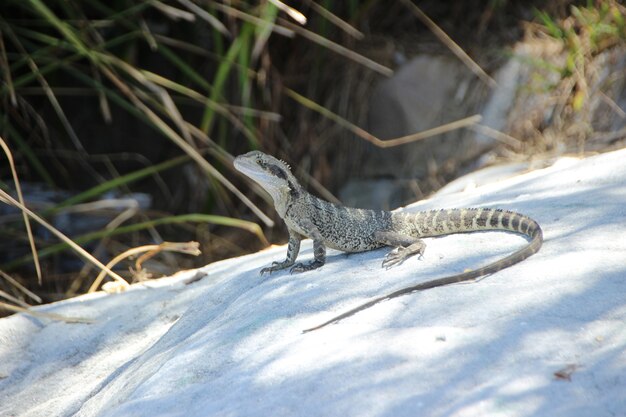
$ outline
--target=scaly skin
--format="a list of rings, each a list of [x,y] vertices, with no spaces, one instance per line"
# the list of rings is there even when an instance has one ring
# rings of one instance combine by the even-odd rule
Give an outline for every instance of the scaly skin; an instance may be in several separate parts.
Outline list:
[[[287,163],[258,151],[253,151],[235,158],[234,167],[260,185],[272,196],[276,210],[288,227],[289,235],[287,258],[261,270],[261,274],[289,268],[291,272],[303,272],[321,267],[325,262],[326,247],[348,252],[362,252],[386,246],[396,247],[386,257],[382,264],[386,268],[398,265],[411,256],[423,254],[426,245],[420,238],[459,233],[494,230],[509,231],[525,235],[531,240],[525,247],[500,260],[478,269],[406,287],[357,307],[305,332],[315,330],[348,317],[381,301],[418,291],[444,285],[472,280],[482,276],[494,273],[521,261],[539,251],[543,241],[542,230],[536,221],[523,214],[491,208],[476,208],[422,211],[414,213],[405,213],[349,208],[322,200],[305,191],[292,174]],[[313,239],[314,260],[305,264],[296,262],[301,240],[307,237]]]

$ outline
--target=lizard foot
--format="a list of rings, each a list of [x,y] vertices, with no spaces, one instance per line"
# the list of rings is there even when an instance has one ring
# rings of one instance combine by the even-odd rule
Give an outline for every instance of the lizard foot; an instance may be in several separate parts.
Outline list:
[[[417,254],[421,258],[425,250],[425,246],[421,241],[407,247],[398,247],[394,250],[388,253],[382,263],[382,268],[389,269],[404,262],[407,259],[412,256]]]
[[[306,264],[300,263],[297,264],[290,269],[290,273],[298,272],[304,272],[319,268],[320,267],[324,265],[324,262],[318,261],[317,259]]]
[[[403,250],[406,249],[400,247],[388,253],[382,263],[382,267],[386,269],[390,269],[394,266],[401,264],[406,258],[407,256]]]
[[[273,272],[285,269],[293,265],[293,262],[285,261],[282,262],[274,261],[270,267],[266,267],[261,269],[260,271],[260,275],[262,275],[266,273],[270,274]]]

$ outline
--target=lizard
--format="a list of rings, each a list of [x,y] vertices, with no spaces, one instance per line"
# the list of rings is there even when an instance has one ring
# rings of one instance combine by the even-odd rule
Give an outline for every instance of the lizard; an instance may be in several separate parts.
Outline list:
[[[276,211],[286,224],[289,236],[286,259],[259,270],[261,275],[289,268],[291,273],[314,270],[325,264],[327,247],[346,252],[363,252],[387,246],[396,248],[388,253],[381,265],[387,269],[400,264],[413,255],[422,256],[426,246],[421,238],[460,233],[483,231],[507,231],[523,235],[530,240],[524,247],[501,259],[479,268],[405,287],[362,304],[319,325],[303,331],[310,332],[344,319],[383,301],[426,289],[472,280],[497,272],[519,262],[536,253],[543,243],[543,232],[538,222],[526,215],[511,211],[494,208],[459,208],[410,212],[404,212],[350,208],[326,201],[311,194],[302,187],[285,162],[260,151],[252,151],[234,158],[234,168],[260,185],[272,198]],[[296,263],[301,241],[307,237],[313,240],[313,260],[307,263]]]

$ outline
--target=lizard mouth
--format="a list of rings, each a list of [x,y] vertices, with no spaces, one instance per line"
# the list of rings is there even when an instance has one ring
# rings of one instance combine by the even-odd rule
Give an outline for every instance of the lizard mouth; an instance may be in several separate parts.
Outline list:
[[[274,195],[273,191],[280,185],[276,180],[276,178],[272,175],[260,168],[255,161],[250,158],[245,155],[241,155],[235,158],[234,163],[234,167],[239,171],[260,185],[271,194]]]
[[[236,157],[233,163],[235,168],[242,173],[251,178],[254,179],[261,173],[259,169],[254,162],[249,159],[244,155],[240,156]]]

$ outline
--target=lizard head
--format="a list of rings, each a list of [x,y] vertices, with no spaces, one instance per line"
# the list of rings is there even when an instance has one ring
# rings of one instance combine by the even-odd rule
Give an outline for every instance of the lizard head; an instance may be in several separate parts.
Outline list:
[[[235,168],[259,184],[265,190],[270,194],[274,201],[277,209],[284,204],[285,204],[289,197],[296,197],[300,192],[300,186],[296,179],[291,172],[289,166],[284,162],[271,156],[258,151],[252,151],[235,158],[234,163]]]

